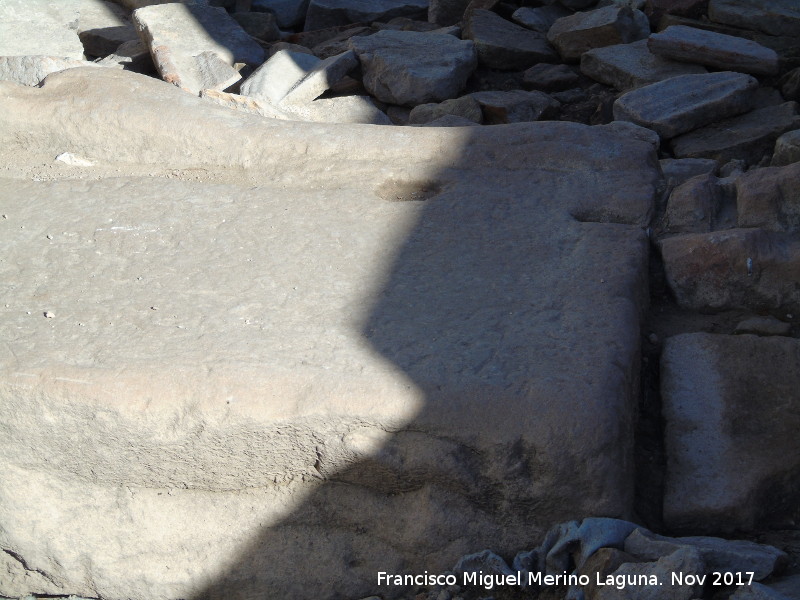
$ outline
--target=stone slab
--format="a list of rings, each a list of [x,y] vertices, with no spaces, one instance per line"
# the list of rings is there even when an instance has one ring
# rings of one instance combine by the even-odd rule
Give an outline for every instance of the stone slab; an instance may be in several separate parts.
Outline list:
[[[41,55],[80,60],[84,59],[84,49],[76,30],[78,26],[80,12],[75,3],[52,2],[48,0],[4,0],[0,5],[0,56],[28,56]]]
[[[798,502],[795,480],[800,464],[796,433],[800,423],[800,368],[800,340],[779,337],[735,336],[695,333],[668,338],[665,343],[661,371],[663,408],[666,425],[667,471],[663,518],[668,526],[703,531],[729,532],[738,529],[746,530],[767,523],[780,528],[796,517]]]
[[[224,89],[230,85],[230,78],[234,77],[232,65],[238,62],[253,66],[260,65],[264,59],[264,51],[224,9],[208,6],[202,3],[176,3],[144,7],[133,12],[133,19],[141,37],[148,45],[156,67],[164,80],[196,95],[203,89]],[[212,54],[218,57],[215,61]],[[198,59],[202,55],[206,58]]]
[[[631,511],[633,411],[639,362],[639,321],[645,305],[649,221],[658,173],[654,147],[615,129],[554,122],[480,128],[408,128],[280,122],[215,106],[155,79],[113,69],[75,69],[52,75],[41,89],[0,82],[0,145],[16,156],[68,151],[109,166],[129,163],[205,181],[131,178],[45,182],[2,180],[3,302],[0,314],[0,395],[4,442],[0,451],[0,546],[49,578],[47,593],[158,600],[209,596],[313,598],[396,596],[404,590],[375,588],[377,569],[444,570],[477,547],[510,554],[557,523],[590,514],[623,517]],[[25,594],[23,583],[4,580],[0,595]]]
[[[481,64],[494,69],[509,70],[521,70],[542,62],[557,62],[557,54],[544,35],[517,25],[488,10],[475,10],[470,13],[465,25],[463,38],[472,40],[475,44]]]
[[[700,64],[724,70],[743,72],[755,75],[776,75],[779,70],[779,57],[775,51],[750,40],[686,26],[674,25],[652,35],[647,40],[648,48],[657,55],[674,60]]]
[[[121,45],[127,42],[139,40],[139,36],[130,19],[130,13],[119,5],[105,0],[68,0],[65,4],[72,2],[78,7],[80,14],[77,31],[86,53],[93,56],[102,57],[110,55]]]
[[[305,20],[306,15],[308,8],[309,0],[253,0],[251,10],[256,11],[264,11],[273,13],[276,17],[278,26],[283,29],[291,29],[297,26],[301,26]]]
[[[709,0],[708,16],[713,21],[727,25],[761,31],[767,34],[777,36],[800,36],[800,7],[795,0],[760,0],[756,2],[749,0]]]
[[[771,167],[752,170],[739,176],[736,180],[736,192],[738,223],[739,227],[759,227],[770,230],[800,232],[800,162],[783,167]]]
[[[49,74],[72,68],[85,67],[95,67],[99,65],[88,61],[47,56],[0,56],[0,80],[10,81],[29,86],[38,86]]]
[[[776,140],[771,164],[774,166],[782,166],[797,162],[800,162],[800,129],[796,129],[783,134]]]

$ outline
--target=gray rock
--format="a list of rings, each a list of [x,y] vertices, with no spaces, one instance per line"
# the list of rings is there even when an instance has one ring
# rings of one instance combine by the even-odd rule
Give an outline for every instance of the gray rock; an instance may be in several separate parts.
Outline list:
[[[800,7],[795,0],[762,0],[755,2],[748,0],[709,0],[708,16],[711,20],[723,24],[746,29],[752,29],[776,36],[800,36]]]
[[[657,55],[674,60],[700,64],[725,70],[736,71],[758,75],[774,75],[778,73],[779,67],[778,55],[775,51],[750,40],[695,28],[677,25],[669,27],[658,33],[652,34],[647,41],[650,51]]]
[[[464,28],[463,37],[474,41],[480,63],[491,68],[505,70],[521,70],[540,62],[556,62],[557,54],[548,42],[544,35],[517,25],[488,10],[475,10],[470,13]]]
[[[522,7],[516,10],[512,15],[513,21],[526,28],[537,32],[546,35],[552,25],[560,18],[570,15],[572,13],[559,4],[553,4],[549,5],[536,7]]]
[[[592,600],[689,600],[702,597],[702,585],[694,583],[673,584],[673,574],[690,575],[705,573],[705,564],[697,549],[690,547],[681,547],[676,551],[653,562],[635,563],[625,563],[610,575],[611,580],[608,584],[598,588]],[[614,578],[619,577],[625,582],[631,576],[635,582],[639,576],[647,577],[647,583],[619,586],[613,584]]]
[[[763,584],[772,591],[774,591],[784,595],[790,600],[800,600],[800,575],[796,574],[777,579],[773,579],[769,584]]]
[[[297,81],[280,101],[284,104],[304,104],[317,98],[338,82],[348,73],[359,64],[354,51],[350,50],[341,54],[327,58],[314,67],[301,79]]]
[[[52,2],[48,0],[4,0],[0,5],[0,56],[50,56],[78,60],[84,60],[84,48],[76,31],[80,13],[77,5],[73,3]]]
[[[201,90],[200,97],[218,105],[237,111],[261,116],[271,118],[285,120],[298,120],[292,114],[273,105],[265,100],[261,100],[247,96],[213,90]]]
[[[274,14],[279,27],[283,29],[291,29],[304,23],[309,4],[309,0],[253,0],[251,10],[258,12],[268,12]]]
[[[258,39],[265,41],[274,41],[280,39],[280,33],[275,15],[271,13],[251,12],[240,12],[230,14],[248,34]]]
[[[410,106],[432,102],[438,102],[458,96],[477,64],[475,48],[471,41],[457,39],[448,35],[403,31],[382,31],[370,36],[352,38],[351,44],[359,58],[363,73],[363,83],[371,95],[384,102]]]
[[[593,49],[582,54],[580,61],[581,72],[595,80],[623,91],[628,91],[680,75],[707,73],[703,66],[682,63],[657,56],[649,50],[647,40],[640,40],[629,44],[620,44]]]
[[[723,197],[723,190],[717,178],[711,174],[702,174],[694,177],[674,188],[669,197],[664,218],[664,231],[670,233],[699,233],[712,231],[717,224],[717,215],[721,208]]]
[[[299,84],[315,73],[320,73],[315,79],[320,83],[324,83],[324,71],[319,72],[323,61],[310,54],[281,50],[276,53],[251,74],[241,85],[240,91],[242,95],[264,100],[275,105],[279,104],[294,90],[298,88]],[[323,93],[324,89],[316,95]]]
[[[800,127],[800,117],[797,113],[798,105],[795,101],[755,110],[740,116],[723,120],[673,139],[670,144],[676,158],[712,158],[722,163],[735,159],[740,159],[751,165],[757,164],[766,156],[770,155],[776,141],[783,133]]]
[[[713,311],[732,309],[746,309],[755,312],[771,312],[779,314],[800,312],[800,292],[794,284],[797,270],[800,266],[800,242],[795,235],[782,232],[771,232],[758,229],[732,229],[726,231],[680,235],[661,240],[660,245],[668,283],[679,304],[692,310]]]
[[[469,0],[430,0],[428,11],[428,19],[431,23],[435,23],[444,26],[456,25],[460,22],[469,3]]]
[[[698,175],[708,174],[712,175],[716,173],[717,167],[717,162],[712,159],[663,159],[659,161],[664,178],[664,193],[666,198],[675,187],[688,180]]]
[[[789,596],[768,586],[757,583],[745,584],[738,587],[734,593],[730,596],[729,600],[792,600],[798,596]],[[797,588],[790,590],[794,592]]]
[[[268,53],[268,57],[271,57],[281,51],[288,51],[294,53],[298,53],[316,56],[312,49],[306,47],[301,45],[287,42],[276,42],[270,46]]]
[[[201,89],[223,89],[230,84],[234,63],[245,63],[253,66],[261,64],[264,59],[264,51],[224,9],[208,6],[200,3],[150,5],[133,11],[133,20],[142,38],[148,45],[156,67],[164,80],[197,95]]]
[[[736,180],[738,223],[739,227],[758,227],[773,231],[800,232],[800,162],[786,166],[755,169],[739,176]]]
[[[464,556],[457,561],[452,570],[456,575],[461,576],[466,573],[482,572],[491,575],[517,575],[500,556],[490,550],[483,550],[485,551]]]
[[[359,36],[367,36],[376,33],[376,28],[365,26],[363,27],[356,27],[350,28],[312,47],[312,53],[320,58],[328,58],[342,53],[351,49],[350,39]]]
[[[499,91],[486,91],[473,93],[469,95],[477,101],[483,111],[484,124],[501,124],[545,120],[557,117],[560,104],[548,95],[537,91],[512,90],[507,92]]]
[[[117,4],[103,0],[79,0],[73,3],[77,5],[80,12],[77,32],[87,54],[93,56],[104,57],[113,53],[118,47],[127,42],[139,41],[139,36],[130,20],[129,13]]]
[[[579,75],[567,65],[560,64],[556,65],[540,63],[526,70],[523,75],[523,84],[526,89],[533,89],[547,92],[560,91],[566,90],[572,88],[578,84],[580,80]]]
[[[626,7],[610,6],[585,12],[580,12],[557,20],[547,33],[547,38],[557,49],[564,61],[578,61],[583,53],[595,48],[629,43],[646,38],[650,33],[649,24],[646,16],[640,11]]]
[[[756,316],[744,320],[738,323],[734,331],[735,334],[751,334],[763,336],[770,336],[774,335],[783,336],[789,335],[791,330],[791,324],[780,320],[771,316]]]
[[[664,518],[669,527],[691,528],[696,531],[749,529],[764,522],[781,529],[783,519],[791,519],[796,512],[798,494],[793,475],[800,466],[800,453],[796,441],[796,433],[800,424],[799,397],[800,370],[790,367],[800,361],[800,340],[781,337],[736,336],[693,333],[668,338],[665,343],[661,363],[663,411],[666,424],[667,475],[664,502]],[[754,563],[743,571],[756,570]]]
[[[624,515],[632,512],[633,410],[638,400],[640,321],[647,299],[648,242],[643,230],[650,218],[658,171],[653,146],[607,129],[560,122],[464,129],[279,122],[213,105],[156,79],[116,69],[72,69],[51,75],[40,89],[0,81],[0,147],[20,159],[73,150],[92,161],[139,167],[162,176],[37,182],[20,178],[0,181],[4,265],[14,265],[14,288],[3,293],[9,308],[0,321],[0,411],[5,417],[0,451],[1,595],[27,594],[26,564],[55,595],[162,600],[191,597],[258,597],[359,598],[375,593],[377,570],[442,572],[473,549],[491,547],[506,557],[574,514]],[[46,301],[56,319],[24,314]],[[166,177],[174,171],[207,180],[196,183]]]
[[[101,66],[120,68],[140,73],[148,74],[156,72],[148,46],[142,41],[137,39],[136,41],[130,41],[121,45],[111,54],[96,63]]]
[[[471,121],[474,124],[481,124],[483,119],[481,107],[477,100],[470,96],[465,96],[460,98],[447,100],[438,104],[434,103],[419,105],[412,110],[409,116],[409,124],[424,124],[438,119],[446,115],[455,116]]]
[[[631,91],[618,98],[613,107],[615,119],[629,121],[654,130],[663,138],[669,139],[719,120],[746,112],[752,107],[758,83],[752,76],[730,72],[720,72],[705,74],[681,75]],[[701,154],[676,153],[676,157],[708,157]]]
[[[38,86],[49,74],[76,67],[95,67],[99,65],[88,61],[46,56],[0,56],[0,80],[10,81],[29,86]]]
[[[673,553],[683,547],[691,547],[698,550],[707,569],[703,573],[724,572],[734,572],[743,573],[749,571],[753,572],[753,580],[759,581],[767,578],[786,563],[787,555],[782,551],[772,546],[761,544],[746,540],[728,540],[716,537],[693,536],[689,537],[665,537],[640,528],[632,532],[624,544],[624,550],[640,559],[654,560]]]
[[[800,129],[796,129],[783,134],[776,140],[771,164],[774,166],[782,166],[797,162],[800,162]]]
[[[370,23],[374,21],[388,21],[396,17],[406,17],[423,20],[427,18],[428,0],[311,0],[309,4],[304,27],[305,31],[309,31],[354,23]]]
[[[305,104],[281,104],[280,108],[289,113],[292,119],[324,123],[355,123],[378,125],[392,125],[391,121],[386,114],[377,107],[369,96],[350,95],[327,98],[320,98]]]
[[[554,527],[545,539],[542,545],[538,550],[538,554],[542,559],[539,566],[542,571],[549,574],[560,574],[572,563],[579,570],[583,568],[586,562],[595,552],[604,547],[622,549],[626,539],[638,525],[624,520],[606,518],[586,518],[579,525],[575,521]]]

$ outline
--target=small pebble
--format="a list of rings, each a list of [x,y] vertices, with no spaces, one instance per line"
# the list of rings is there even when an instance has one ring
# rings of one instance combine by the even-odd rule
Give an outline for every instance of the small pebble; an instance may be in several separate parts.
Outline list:
[[[53,236],[49,234],[45,237],[49,240],[52,240],[53,238]]]
[[[54,318],[55,316],[56,315],[52,312],[50,311],[46,311],[43,313],[45,318]]]

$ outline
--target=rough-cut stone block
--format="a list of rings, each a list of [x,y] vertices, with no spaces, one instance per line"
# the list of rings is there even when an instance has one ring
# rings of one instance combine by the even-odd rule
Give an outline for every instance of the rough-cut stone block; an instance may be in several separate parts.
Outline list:
[[[554,118],[558,113],[560,106],[559,102],[543,92],[533,91],[513,90],[509,91],[486,91],[473,93],[469,95],[477,101],[483,112],[485,124],[501,124],[543,120]]]
[[[759,227],[775,231],[785,231],[800,232],[800,162],[788,166],[756,169],[739,176],[736,180],[738,223],[740,227]]]
[[[709,124],[747,111],[752,108],[758,83],[752,76],[730,72],[678,76],[628,92],[615,101],[613,109],[615,119],[629,121],[654,130],[663,138],[671,138]],[[680,157],[690,156],[682,153]]]
[[[178,3],[149,6],[133,11],[133,19],[143,40],[148,44],[156,66],[163,79],[189,92],[197,94],[203,89],[223,89],[229,86],[234,75],[232,65],[239,62],[255,66],[261,64],[264,58],[264,51],[224,9],[196,3],[182,4]]]
[[[800,128],[786,133],[782,135],[776,140],[774,150],[772,161],[772,166],[782,166],[797,162],[800,162]]]
[[[72,2],[52,2],[48,0],[3,0],[0,4],[0,56],[49,56],[79,60],[84,59],[84,48],[76,31],[80,13],[78,6]]]
[[[658,171],[653,146],[614,129],[560,122],[479,128],[409,128],[279,122],[218,107],[153,78],[114,69],[73,69],[50,76],[41,89],[0,82],[0,145],[18,156],[70,151],[95,161],[138,164],[157,173],[205,173],[218,184],[135,178],[50,182],[5,179],[1,185],[2,281],[15,283],[4,291],[0,337],[0,411],[4,438],[0,448],[0,558],[43,578],[47,593],[158,600],[203,597],[355,598],[400,595],[406,590],[375,589],[378,569],[441,572],[478,547],[510,554],[558,523],[589,513],[624,517],[631,509],[633,429],[642,312],[647,294],[648,242],[642,228],[649,222]],[[28,589],[0,577],[0,594],[15,597]]]
[[[469,0],[430,0],[428,11],[428,21],[443,26],[457,25],[460,22],[469,3]]]
[[[740,116],[726,119],[672,139],[671,144],[674,155],[679,158],[712,158],[723,164],[733,159],[743,160],[748,164],[758,164],[763,157],[770,154],[778,137],[785,132],[800,128],[800,119],[797,102],[790,102],[775,106],[770,106],[749,112]]]
[[[608,7],[577,13],[557,20],[548,32],[547,38],[556,48],[564,61],[577,61],[583,53],[594,48],[630,43],[647,37],[650,33],[647,17],[640,11],[624,6],[608,6]]]
[[[249,12],[239,12],[230,14],[247,33],[257,39],[269,42],[279,40],[281,36],[276,17],[273,13]]]
[[[705,65],[725,70],[736,71],[758,75],[776,75],[779,69],[779,60],[776,52],[750,40],[685,26],[676,25],[669,27],[658,33],[652,34],[647,41],[648,48],[655,54],[669,59]]]
[[[800,277],[800,242],[796,235],[755,229],[732,229],[725,231],[680,235],[661,240],[660,245],[668,283],[679,304],[683,307],[702,311],[736,309],[773,312],[777,314],[797,314],[800,310],[800,291],[796,284]]]
[[[560,18],[571,15],[571,13],[558,3],[545,6],[537,7],[523,7],[516,10],[512,15],[512,19],[518,24],[526,28],[542,34],[546,35],[552,25]]]
[[[428,10],[428,0],[311,0],[308,6],[304,29],[310,31],[355,23],[370,23],[374,21],[388,21],[397,17],[405,17],[426,20]]]
[[[381,101],[393,104],[411,106],[433,102],[439,102],[458,96],[465,86],[467,79],[477,66],[477,56],[473,42],[435,33],[384,30],[370,36],[351,38],[351,45],[358,56],[363,72],[363,82],[369,93]]]
[[[710,0],[709,4],[708,15],[712,21],[746,29],[754,29],[775,36],[800,36],[800,5],[794,0],[760,0],[756,2],[752,0]]]
[[[83,67],[97,67],[96,63],[87,61],[47,56],[0,56],[0,80],[11,81],[24,85],[33,86],[39,85],[49,74],[72,68]]]
[[[534,89],[547,92],[560,91],[576,88],[580,81],[580,77],[573,69],[566,65],[562,64],[556,65],[552,64],[540,63],[526,70],[523,75],[523,86],[527,89]]]
[[[96,63],[101,66],[120,68],[146,74],[153,73],[157,73],[151,57],[148,46],[138,38],[136,41],[130,41],[121,45],[111,54]]]
[[[580,61],[581,72],[595,80],[623,91],[634,89],[680,75],[691,74],[702,74],[707,72],[704,67],[674,61],[657,56],[649,50],[647,40],[641,40],[628,44],[621,44],[594,49],[582,54]]]
[[[414,108],[409,115],[409,124],[424,124],[438,119],[446,115],[457,116],[468,120],[474,123],[481,124],[483,120],[483,116],[481,106],[476,99],[470,96],[465,96],[460,98],[448,100],[438,104],[435,103],[420,105]]]
[[[797,433],[800,423],[800,340],[779,337],[735,336],[694,333],[668,338],[664,346],[661,375],[663,410],[666,423],[667,470],[663,517],[669,526],[690,530],[728,532],[768,524],[781,528],[795,518],[799,501],[796,476],[800,466],[800,448],[797,443]]]
[[[324,123],[355,123],[379,125],[391,125],[391,121],[385,113],[378,108],[369,96],[350,95],[316,99],[312,102],[301,104],[281,104],[281,108],[287,112],[292,120],[300,120]]]
[[[280,103],[297,84],[319,67],[322,61],[311,54],[302,53],[285,50],[280,50],[274,54],[242,83],[239,91],[242,95],[264,100],[276,105]]]
[[[694,177],[676,187],[670,195],[664,217],[664,228],[667,233],[699,233],[711,231],[716,223],[716,217],[721,205],[723,192],[716,177],[709,174]]]
[[[558,55],[543,35],[519,26],[488,10],[474,10],[470,14],[465,25],[463,38],[474,41],[480,63],[490,68],[506,70],[521,70],[540,62],[556,62]]]

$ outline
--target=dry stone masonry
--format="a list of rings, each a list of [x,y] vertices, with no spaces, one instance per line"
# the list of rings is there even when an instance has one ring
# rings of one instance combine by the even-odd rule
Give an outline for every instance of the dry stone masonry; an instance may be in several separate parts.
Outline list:
[[[794,0],[0,0],[0,556],[0,598],[63,597],[110,600],[314,599],[321,600],[800,600],[800,110],[800,4]]]

